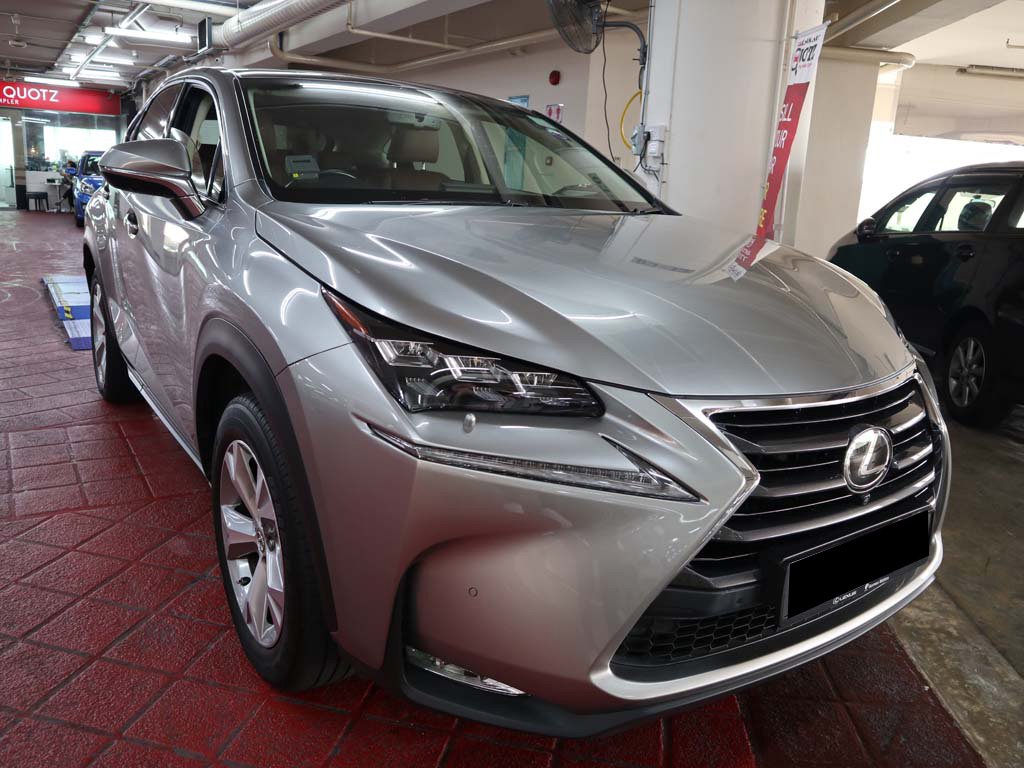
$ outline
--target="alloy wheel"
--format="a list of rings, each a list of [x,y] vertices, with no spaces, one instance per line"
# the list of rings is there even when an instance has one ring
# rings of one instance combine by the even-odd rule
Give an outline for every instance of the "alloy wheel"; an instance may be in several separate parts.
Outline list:
[[[283,557],[275,508],[264,473],[251,448],[241,440],[235,440],[227,447],[222,464],[219,491],[221,531],[226,562],[235,600],[247,627],[259,644],[268,648],[274,646],[279,639],[284,619],[285,601]]]
[[[968,407],[977,399],[984,381],[985,371],[985,352],[979,340],[967,335],[954,349],[950,362],[948,376],[948,387],[951,399],[956,406],[963,408]]]
[[[106,322],[102,307],[103,301],[102,289],[98,280],[94,280],[92,291],[91,318],[91,331],[94,365],[98,383],[101,388],[105,385],[107,370],[107,355]]]

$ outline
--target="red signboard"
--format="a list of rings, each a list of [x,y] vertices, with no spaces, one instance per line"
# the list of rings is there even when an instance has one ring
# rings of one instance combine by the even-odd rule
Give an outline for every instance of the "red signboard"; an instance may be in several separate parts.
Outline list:
[[[730,266],[730,273],[736,280],[756,262],[767,241],[775,237],[775,215],[779,194],[782,187],[801,112],[810,83],[814,76],[828,22],[805,32],[798,34],[790,62],[788,81],[777,129],[773,137],[773,144],[764,189],[764,194],[755,235],[741,248],[734,265]]]
[[[120,114],[120,96],[104,91],[80,88],[69,88],[20,82],[0,81],[0,107],[7,107],[85,113],[116,116]]]

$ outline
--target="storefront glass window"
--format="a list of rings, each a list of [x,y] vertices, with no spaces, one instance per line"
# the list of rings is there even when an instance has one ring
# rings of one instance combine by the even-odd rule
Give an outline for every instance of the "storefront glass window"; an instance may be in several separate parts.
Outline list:
[[[69,159],[78,162],[83,153],[91,150],[104,151],[117,142],[123,131],[123,117],[24,110],[22,117],[26,149],[26,169],[30,171],[49,171],[64,166]]]

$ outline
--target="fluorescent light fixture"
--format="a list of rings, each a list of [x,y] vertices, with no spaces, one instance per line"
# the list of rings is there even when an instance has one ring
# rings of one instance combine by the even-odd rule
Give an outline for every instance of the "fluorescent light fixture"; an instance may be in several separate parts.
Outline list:
[[[153,30],[124,29],[119,27],[104,27],[104,33],[109,36],[125,38],[145,42],[154,42],[187,45],[193,45],[193,37],[188,34],[182,34],[171,32],[164,32]]]
[[[51,85],[56,85],[66,87],[71,87],[76,88],[81,86],[77,81],[66,79],[43,77],[26,76],[22,79],[26,82],[31,83]]]
[[[78,77],[82,79],[122,80],[122,76],[120,72],[114,70],[92,69],[84,69],[78,73]],[[77,68],[75,67],[66,67],[61,70],[69,74],[74,74]]]
[[[118,64],[132,66],[138,66],[137,59],[126,52],[126,55],[110,55],[105,51],[96,55],[91,59],[91,63]],[[77,63],[85,60],[88,54],[82,53],[71,53],[69,56],[72,61]]]
[[[38,123],[48,123],[52,122],[48,119],[38,118],[32,117],[24,116],[21,118],[23,122]]]
[[[103,39],[103,35],[85,35],[84,40],[86,44],[95,46],[101,43]]]

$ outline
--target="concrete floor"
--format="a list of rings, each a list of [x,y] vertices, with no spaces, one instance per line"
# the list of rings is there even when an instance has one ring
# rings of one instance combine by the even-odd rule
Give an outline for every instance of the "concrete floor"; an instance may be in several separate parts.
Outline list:
[[[954,469],[951,501],[944,526],[945,558],[935,587],[891,622],[916,662],[992,768],[1024,766],[1024,574],[1020,566],[1024,536],[1024,408],[1018,408],[997,431],[979,431],[951,423]]]

